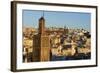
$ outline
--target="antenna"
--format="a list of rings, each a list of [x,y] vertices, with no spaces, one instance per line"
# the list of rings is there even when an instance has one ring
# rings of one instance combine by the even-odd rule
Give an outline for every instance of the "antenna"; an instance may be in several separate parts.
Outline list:
[[[44,16],[44,9],[43,11],[43,18]]]

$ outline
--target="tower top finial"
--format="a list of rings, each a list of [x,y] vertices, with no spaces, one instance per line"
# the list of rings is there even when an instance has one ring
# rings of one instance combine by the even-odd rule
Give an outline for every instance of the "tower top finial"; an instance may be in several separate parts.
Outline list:
[[[42,14],[40,20],[45,20],[44,17],[44,11],[42,11]]]

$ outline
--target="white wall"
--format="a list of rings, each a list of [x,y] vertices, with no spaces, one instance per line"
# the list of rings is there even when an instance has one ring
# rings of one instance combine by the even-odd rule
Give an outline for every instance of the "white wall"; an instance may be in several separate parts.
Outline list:
[[[11,9],[10,5],[10,1],[12,0],[0,0],[0,73],[12,73],[10,70],[10,7]],[[54,72],[63,73],[88,73],[86,72],[90,73],[88,72],[93,73],[99,73],[100,71],[100,64],[99,67],[85,68],[69,69],[53,70],[40,71],[36,71],[33,73],[43,73],[41,72],[46,73],[50,73]],[[100,5],[97,3],[100,3],[99,0],[98,1],[96,0],[30,0],[33,1],[48,2],[63,3],[72,4],[76,4],[91,5],[99,5],[100,8]],[[100,56],[100,49],[98,48],[99,53],[98,55]],[[98,43],[100,43],[100,38],[98,38]],[[100,26],[99,24],[98,27],[99,29],[98,31],[100,31]],[[34,72],[32,71],[28,72],[25,73],[32,73]],[[100,63],[100,57],[99,58],[99,65]],[[100,37],[100,32],[99,35],[98,37]],[[100,9],[99,12],[97,13],[100,13]],[[100,23],[100,22],[98,23],[98,24]],[[23,73],[22,71],[21,73]],[[98,15],[99,17],[99,14]]]

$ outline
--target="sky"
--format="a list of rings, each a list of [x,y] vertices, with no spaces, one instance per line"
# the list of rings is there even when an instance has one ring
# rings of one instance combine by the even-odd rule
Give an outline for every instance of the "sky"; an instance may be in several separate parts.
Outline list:
[[[75,29],[73,28],[78,29],[84,29],[88,31],[90,31],[91,27],[90,29],[91,25],[91,14],[89,13],[84,13],[80,12],[82,13],[78,12],[65,12],[51,11],[42,11],[28,10],[23,10],[22,16],[23,26],[26,27],[31,27],[38,28],[38,22],[39,24],[38,20],[42,17],[40,16],[43,16],[44,13],[45,22],[45,26],[48,27],[54,27],[63,28],[65,25],[68,29],[69,28]]]

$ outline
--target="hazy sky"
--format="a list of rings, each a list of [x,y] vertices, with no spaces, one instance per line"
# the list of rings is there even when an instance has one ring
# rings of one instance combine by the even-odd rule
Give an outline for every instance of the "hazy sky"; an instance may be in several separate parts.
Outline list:
[[[91,14],[90,13],[86,13],[72,12],[58,12],[54,11],[56,12],[50,11],[44,11],[44,16],[46,23],[45,21],[45,26],[48,27],[64,27],[65,26],[69,28],[81,28],[82,30],[82,28],[86,30],[90,31],[91,19]],[[43,16],[43,11],[39,11],[29,10],[23,10],[23,19],[22,17],[23,21],[23,26],[28,27],[33,27],[38,28],[38,21],[41,16]]]

